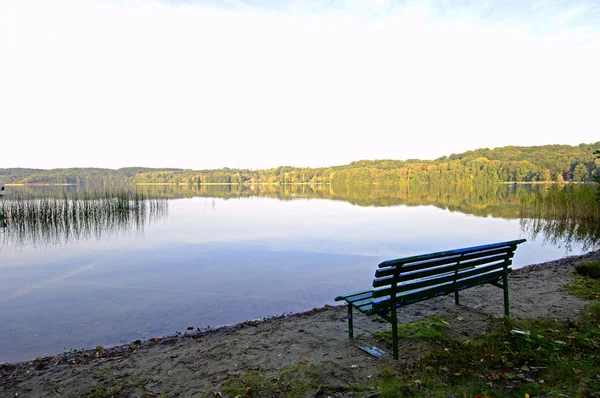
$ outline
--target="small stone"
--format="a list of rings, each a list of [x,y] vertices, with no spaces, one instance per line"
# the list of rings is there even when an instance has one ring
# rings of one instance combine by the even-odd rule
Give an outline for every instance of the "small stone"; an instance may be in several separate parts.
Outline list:
[[[327,396],[325,389],[323,386],[320,386],[316,392],[315,391],[314,398],[323,398]]]

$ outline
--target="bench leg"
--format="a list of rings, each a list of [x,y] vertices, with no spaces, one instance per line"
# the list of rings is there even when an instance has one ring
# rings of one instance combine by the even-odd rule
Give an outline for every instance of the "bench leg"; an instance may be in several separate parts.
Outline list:
[[[459,305],[459,293],[457,290],[455,293],[455,305]]]
[[[398,358],[398,329],[397,314],[395,306],[392,309],[391,317],[392,323],[392,342],[393,354],[393,358],[397,360]]]
[[[503,281],[504,301],[504,305],[505,315],[509,317],[509,302],[508,281],[508,273],[506,269],[505,270],[503,274]]]
[[[353,337],[353,324],[352,305],[350,304],[348,304],[348,328],[349,338],[352,339]]]

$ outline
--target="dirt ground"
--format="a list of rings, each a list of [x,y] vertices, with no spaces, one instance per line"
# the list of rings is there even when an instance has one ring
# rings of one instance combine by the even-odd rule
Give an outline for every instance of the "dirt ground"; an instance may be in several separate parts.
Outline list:
[[[393,368],[402,367],[418,358],[430,349],[429,343],[400,341],[400,361],[394,361],[389,354],[379,360],[360,350],[357,346],[388,348],[372,337],[372,332],[389,328],[389,324],[376,317],[354,316],[355,338],[348,340],[346,306],[315,309],[304,313],[278,317],[210,330],[199,331],[136,342],[100,351],[75,352],[19,363],[0,365],[0,397],[84,397],[96,385],[109,389],[111,384],[126,386],[118,396],[145,397],[157,396],[174,397],[217,397],[224,380],[255,370],[270,374],[299,363],[316,366],[325,377],[324,385],[343,387],[364,382],[379,374],[384,367]],[[575,319],[587,303],[566,293],[563,288],[570,280],[574,265],[586,258],[600,258],[599,252],[529,266],[515,271],[509,276],[511,316],[515,318],[532,318]],[[488,285],[469,289],[461,293],[461,305],[455,305],[453,297],[441,297],[402,308],[399,313],[399,321],[403,323],[424,319],[427,315],[439,315],[449,322],[453,337],[458,339],[475,337],[487,331],[495,320],[503,316],[503,290]],[[308,396],[320,396],[317,391]]]

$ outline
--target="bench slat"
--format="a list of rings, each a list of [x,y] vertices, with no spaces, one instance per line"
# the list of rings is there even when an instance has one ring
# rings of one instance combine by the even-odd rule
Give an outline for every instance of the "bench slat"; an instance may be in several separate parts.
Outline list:
[[[459,254],[466,254],[480,251],[491,250],[507,246],[511,246],[514,250],[518,244],[525,242],[525,239],[520,239],[518,240],[510,241],[487,245],[478,246],[447,251],[433,253],[420,255],[398,259],[385,261],[378,265],[379,268],[383,268],[400,264],[413,263],[422,260],[426,260]]]
[[[356,308],[362,313],[366,315],[371,315],[375,313],[375,311],[372,304],[365,304],[359,307],[354,307]]]
[[[449,282],[453,282],[460,283],[462,280],[470,278],[474,276],[486,274],[504,268],[504,262],[498,264],[494,264],[473,269],[465,269],[457,273],[448,273],[441,277],[416,279],[408,281],[407,283],[398,284],[396,287],[397,294],[413,290],[429,287],[434,287]],[[392,290],[390,284],[388,287],[381,289],[377,289],[373,291],[373,298],[389,296]]]
[[[458,261],[463,262],[482,257],[485,257],[503,253],[514,252],[515,248],[506,246],[500,249],[481,251],[476,252],[463,255],[453,254],[447,257],[442,258],[416,262],[401,262],[402,259],[394,260],[400,262],[398,264],[376,270],[375,276],[376,278],[393,275],[395,269],[400,266],[403,272],[411,272],[423,269],[427,269],[444,265],[455,265]]]
[[[484,283],[491,283],[496,282],[502,278],[501,274],[494,277],[490,277],[489,280],[485,280],[482,282],[470,284],[465,284],[457,286],[455,289],[450,290],[446,289],[449,286],[443,286],[435,290],[429,292],[429,295],[412,294],[404,296],[402,299],[402,303],[396,305],[398,308],[429,299],[449,294],[455,292],[464,290],[474,286],[480,285]],[[372,313],[387,313],[389,310],[389,305],[381,307],[373,305],[374,309]]]
[[[474,277],[462,279],[459,283],[455,284],[451,282],[420,289],[415,291],[403,292],[396,295],[397,299],[396,307],[400,307],[430,298],[436,297],[452,293],[486,283],[495,282],[502,278],[503,271],[499,270],[487,274],[479,275]],[[373,302],[373,308],[375,312],[389,309],[391,304],[390,296],[387,296]]]
[[[467,262],[461,262],[458,266],[455,264],[429,269],[429,268],[421,270],[409,272],[404,272],[404,267],[400,267],[399,271],[400,275],[395,279],[396,283],[418,279],[422,279],[430,276],[443,275],[447,273],[452,273],[486,264],[495,263],[502,267],[513,255],[511,251],[510,253],[504,253],[490,257],[478,259],[474,259]],[[394,276],[386,276],[388,277],[374,279],[373,283],[373,287],[379,287],[388,286],[392,284],[394,280]]]

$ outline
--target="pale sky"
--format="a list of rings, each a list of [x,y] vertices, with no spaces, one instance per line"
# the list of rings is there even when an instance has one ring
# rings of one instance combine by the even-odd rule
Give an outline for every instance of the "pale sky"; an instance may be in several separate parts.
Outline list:
[[[600,2],[579,0],[501,1],[288,0],[144,0],[0,0],[0,167],[174,167],[200,169],[226,167],[257,168],[338,165],[361,159],[431,159],[471,149],[509,145],[576,144],[600,141]]]

